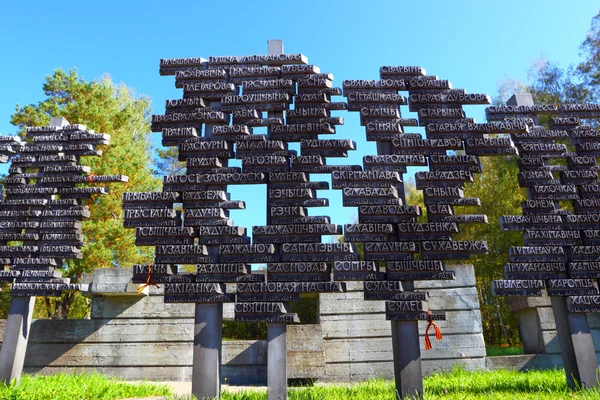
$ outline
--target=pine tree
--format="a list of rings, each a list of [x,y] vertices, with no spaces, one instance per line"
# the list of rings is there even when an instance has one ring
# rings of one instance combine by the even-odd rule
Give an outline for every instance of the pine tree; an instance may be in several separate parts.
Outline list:
[[[110,145],[102,147],[102,157],[82,157],[82,164],[90,166],[93,174],[99,175],[122,174],[130,177],[127,183],[106,184],[109,194],[93,198],[88,205],[92,216],[83,225],[84,240],[83,259],[72,261],[63,266],[63,276],[71,278],[72,283],[79,282],[84,274],[92,272],[95,268],[128,267],[134,263],[150,262],[152,255],[146,248],[135,246],[134,231],[123,229],[122,192],[153,191],[159,189],[160,181],[152,175],[151,145],[149,141],[150,127],[150,100],[146,97],[136,96],[134,92],[124,84],[115,85],[107,75],[98,80],[87,81],[78,75],[76,70],[65,71],[59,69],[47,77],[43,87],[46,98],[37,104],[18,106],[10,121],[23,132],[26,126],[36,126],[47,125],[51,116],[63,116],[71,123],[83,124],[97,132],[111,135]],[[41,316],[54,318],[83,317],[87,312],[86,303],[81,296],[74,293],[65,293],[62,298],[46,298],[41,305]]]
[[[186,163],[179,161],[178,156],[179,151],[177,147],[169,147],[165,149],[156,149],[157,156],[154,161],[155,165],[155,174],[161,177],[167,175],[181,175],[185,173]]]

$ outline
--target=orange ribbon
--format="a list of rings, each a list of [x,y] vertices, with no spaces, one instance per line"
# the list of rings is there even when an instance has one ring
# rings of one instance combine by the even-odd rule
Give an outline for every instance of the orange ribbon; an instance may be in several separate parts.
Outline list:
[[[435,323],[433,320],[433,315],[431,311],[428,311],[427,316],[428,325],[426,329],[424,341],[425,341],[425,349],[428,350],[432,349],[431,340],[430,342],[429,335],[429,330],[432,325],[434,328],[436,340],[441,340],[442,338],[442,334],[439,328]]]
[[[146,281],[146,283],[141,286],[137,289],[137,294],[140,294],[145,288],[149,286],[153,286],[158,288],[159,286],[155,284],[150,282],[151,281],[152,267],[153,267],[151,263],[148,267],[148,273]]]
[[[88,182],[91,182],[89,183],[93,182],[93,177],[96,175],[90,174],[88,176]]]

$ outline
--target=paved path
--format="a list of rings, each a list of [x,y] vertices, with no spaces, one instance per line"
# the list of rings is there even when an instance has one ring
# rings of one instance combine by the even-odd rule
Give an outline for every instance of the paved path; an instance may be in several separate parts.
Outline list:
[[[191,382],[160,381],[153,382],[144,382],[147,383],[151,383],[159,385],[167,385],[172,391],[176,396],[184,397],[191,395]],[[267,387],[265,386],[238,386],[222,385],[222,391],[237,393],[243,391],[265,391],[266,393]],[[155,397],[140,398],[130,399],[131,400],[163,400],[167,397],[157,396]],[[142,383],[142,381],[133,381],[132,383]]]

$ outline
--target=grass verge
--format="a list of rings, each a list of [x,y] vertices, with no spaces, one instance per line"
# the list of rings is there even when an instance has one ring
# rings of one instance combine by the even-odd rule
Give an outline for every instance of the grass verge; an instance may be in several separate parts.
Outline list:
[[[552,370],[523,372],[502,370],[492,371],[472,372],[457,368],[450,372],[431,375],[424,380],[425,399],[456,400],[460,399],[505,400],[520,399],[531,400],[600,399],[600,391],[592,390],[572,392],[567,385],[563,370]],[[119,399],[153,396],[166,396],[170,399],[182,399],[173,396],[166,386],[147,384],[130,384],[97,374],[61,374],[52,376],[24,376],[19,386],[0,384],[0,399],[13,400],[75,400]],[[373,380],[354,384],[318,385],[311,387],[289,389],[289,400],[392,400],[396,398],[393,381],[383,380]],[[223,391],[222,400],[267,400],[266,391],[253,391],[247,390],[237,393]]]
[[[523,347],[521,346],[486,346],[486,356],[505,356],[520,355],[524,354]]]
[[[80,373],[73,374],[60,374],[49,376],[35,376],[23,375],[19,386],[0,384],[0,399],[9,400],[106,400],[164,395],[173,394],[167,386],[146,383],[140,384],[131,384],[98,374]]]
[[[600,399],[600,391],[592,390],[577,392],[571,391],[567,385],[563,370],[537,371],[524,372],[512,371],[499,371],[471,372],[460,369],[456,369],[449,373],[435,374],[426,378],[424,382],[425,399],[433,399],[456,400],[460,399],[507,400],[517,399],[534,400],[583,399]],[[290,388],[289,393],[289,400],[395,400],[395,390],[393,382],[384,380],[374,380],[362,383],[342,385],[326,385],[307,388]],[[266,400],[266,393],[248,392],[234,394],[225,392],[221,399],[225,400]]]

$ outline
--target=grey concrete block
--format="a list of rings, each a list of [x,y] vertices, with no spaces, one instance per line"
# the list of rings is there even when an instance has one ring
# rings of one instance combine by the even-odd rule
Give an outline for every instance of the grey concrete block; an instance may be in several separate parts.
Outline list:
[[[365,313],[385,313],[385,301],[365,301],[363,292],[349,292],[347,293],[329,293],[320,295],[320,309],[319,307],[320,316],[330,315]]]
[[[103,268],[101,269],[96,269],[93,274],[87,295],[96,296],[101,294],[105,296],[118,295],[122,296],[122,295],[145,296],[142,294],[137,294],[137,290],[140,285],[131,283],[132,276],[133,276],[131,268]]]
[[[539,297],[507,297],[506,301],[511,311],[518,311],[525,308],[544,307],[551,307],[550,300],[545,291],[542,290],[543,296]]]
[[[221,368],[221,382],[230,385],[240,386],[244,385],[265,386],[267,385],[267,365],[237,366],[223,365]]]
[[[26,366],[44,373],[77,367],[78,371],[87,368],[129,379],[191,380],[192,338],[194,308],[192,304],[164,304],[162,295],[163,289],[150,287],[149,296],[94,296],[92,304],[92,320],[74,321],[36,321],[32,330],[32,340]],[[288,377],[293,378],[313,378],[342,381],[380,376],[392,377],[390,322],[385,320],[384,301],[363,301],[362,282],[352,282],[348,284],[349,293],[328,293],[320,295],[320,313],[321,325],[288,325],[287,355]],[[483,368],[485,349],[481,332],[481,320],[475,287],[469,287],[475,284],[472,265],[449,267],[457,273],[457,280],[442,282],[418,282],[417,286],[430,292],[429,308],[433,310],[447,310],[447,320],[437,322],[444,335],[443,341],[436,341],[430,333],[434,349],[428,352],[423,349],[423,335],[427,322],[419,322],[421,348],[424,372],[450,368],[459,361],[468,368]],[[266,384],[266,341],[225,341],[223,345],[223,363],[222,378],[233,384]],[[130,271],[113,269],[101,273],[108,274],[101,287],[100,283],[94,289],[117,293]],[[224,319],[233,318],[233,305],[225,304]]]
[[[329,340],[325,342],[325,351],[326,363],[361,362],[388,361],[393,361],[391,338],[371,338],[369,339],[339,339]],[[485,346],[482,334],[462,334],[460,335],[447,335],[440,341],[435,340],[432,334],[430,337],[433,346],[433,350],[425,351],[423,337],[420,335],[421,355],[422,359],[444,359],[453,358],[458,359],[462,358],[485,357]]]
[[[600,313],[587,313],[588,324],[589,324],[590,329],[600,329]]]
[[[324,375],[325,371],[325,360],[324,351],[288,351],[287,356],[287,373],[288,379],[297,379],[301,378],[304,379],[309,378],[314,379],[318,379]]]
[[[326,364],[326,375],[320,380],[324,382],[352,382],[377,378],[393,379],[393,364],[390,360],[385,362],[366,362],[337,364],[337,363]],[[468,370],[480,370],[485,368],[485,358],[468,358],[459,360],[422,360],[422,371],[424,376],[440,371],[448,371],[456,366],[460,366]]]
[[[50,344],[37,343],[29,345],[26,357],[26,367],[42,367],[46,366],[59,367],[128,366],[191,366],[192,347],[191,343],[122,343],[116,346],[112,343],[92,344],[81,344],[77,345],[56,343]]]
[[[335,314],[379,313],[385,312],[385,303],[382,301],[365,301],[364,296],[362,292],[351,292],[347,293],[341,293],[321,294],[320,301],[320,316]],[[429,290],[430,298],[426,301],[430,310],[464,310],[479,309],[479,303],[475,287],[462,287],[446,290]]]
[[[49,344],[38,343],[30,344],[26,358],[26,371],[37,371],[46,374],[75,369],[80,370],[95,370],[129,380],[151,379],[156,380],[191,380],[192,341],[179,343],[116,343],[74,344],[57,343]],[[266,384],[267,341],[223,341],[222,356],[223,367],[222,376],[231,384]],[[307,344],[304,350],[288,350],[288,378],[320,378],[324,373],[324,349],[311,350]]]
[[[303,325],[287,325],[287,347],[288,351],[315,351],[323,349],[323,337],[322,326],[318,324],[307,324]]]
[[[30,343],[113,343],[116,347],[119,343],[164,342],[193,341],[193,319],[97,319],[95,320],[37,320],[33,322]]]
[[[556,331],[543,331],[542,334],[545,345],[546,351],[548,353],[560,354],[560,346],[558,338],[557,333]]]
[[[424,376],[430,375],[437,372],[451,371],[454,367],[460,367],[469,371],[485,370],[485,360],[484,356],[479,358],[450,359],[442,360],[444,359],[430,359],[432,360],[424,359],[422,362],[422,368]]]
[[[42,367],[46,366],[59,367],[78,367],[109,366],[113,367],[136,366],[191,366],[192,356],[192,342],[175,342],[163,343],[109,343],[79,344],[55,343],[51,344],[33,343],[29,345],[26,357],[26,367]],[[225,341],[222,347],[222,363],[229,365],[266,365],[266,341]]]
[[[323,352],[288,352],[287,357],[287,375],[288,379],[319,379],[325,374],[325,360]]]
[[[223,306],[223,320],[233,321],[235,316],[235,304],[233,303],[224,303]]]
[[[537,308],[526,308],[520,310],[517,312],[519,321],[518,324],[519,335],[523,348],[524,353],[531,354],[546,353],[545,344],[543,338],[542,330],[540,327],[540,319]]]
[[[446,311],[446,321],[436,321],[436,323],[439,327],[443,335],[458,334],[469,334],[482,333],[483,331],[480,310],[476,309],[468,310]],[[424,333],[428,324],[426,321],[419,321],[419,332]]]
[[[385,313],[372,314],[343,314],[321,315],[320,321],[325,339],[342,338],[379,337],[383,336],[388,337],[391,335],[390,322],[385,319]]]
[[[194,318],[194,304],[185,303],[177,304],[165,304],[161,287],[160,292],[146,296],[131,296],[127,297],[105,296],[97,296],[92,298],[91,319],[116,318],[141,318],[145,319],[160,318]],[[234,303],[225,303],[223,306],[223,320],[234,320]]]
[[[326,382],[354,382],[364,380],[381,378],[388,379],[393,379],[394,373],[392,361],[386,362],[372,362],[350,363],[327,363],[325,366],[325,374],[321,381]]]
[[[545,331],[548,330],[555,330],[556,328],[553,311],[551,307],[540,307],[536,308],[538,315],[540,323],[540,328]]]
[[[92,300],[91,315],[91,319],[134,318],[150,319],[155,318],[194,318],[194,304],[165,304],[163,296],[148,296],[144,297],[131,296],[127,297],[97,297]]]
[[[310,378],[317,379],[324,375],[325,369],[325,359],[322,329],[321,325],[315,324],[309,325],[287,325],[287,365],[288,379],[301,378]]]
[[[430,298],[426,301],[430,310],[439,311],[464,310],[479,309],[479,303],[476,287],[464,287],[448,290],[430,291]]]
[[[446,289],[475,286],[475,277],[473,265],[467,264],[461,265],[447,265],[445,269],[455,272],[456,279],[452,280],[443,280],[421,281],[415,281],[415,289],[427,289],[431,290],[436,289]]]
[[[560,354],[527,354],[525,355],[508,356],[488,357],[485,358],[486,369],[491,370],[505,369],[510,370],[518,370],[523,371],[535,369],[547,369],[562,368],[562,358]]]
[[[264,340],[257,340],[255,341],[224,341],[222,348],[222,364],[231,366],[236,365],[267,365],[267,342]]]
[[[533,96],[529,93],[520,93],[518,94],[514,94],[507,100],[506,104],[516,106],[514,105],[532,106],[535,104],[533,98]]]
[[[379,314],[355,314],[327,315],[321,316],[320,320],[323,331],[323,335],[324,339],[343,338],[378,337],[391,335],[390,326],[390,321],[386,321],[384,312]],[[440,328],[443,334],[482,333],[481,315],[479,310],[462,310],[460,311],[448,311],[446,321],[437,321],[436,323]],[[427,326],[427,321],[419,321],[419,328],[420,332],[424,333]]]
[[[363,291],[363,286],[364,288],[363,282],[355,281],[348,281],[347,283],[346,281],[346,286],[347,292],[359,291]],[[327,293],[324,295],[329,295],[331,293]],[[320,294],[320,296],[321,296],[325,294]]]

